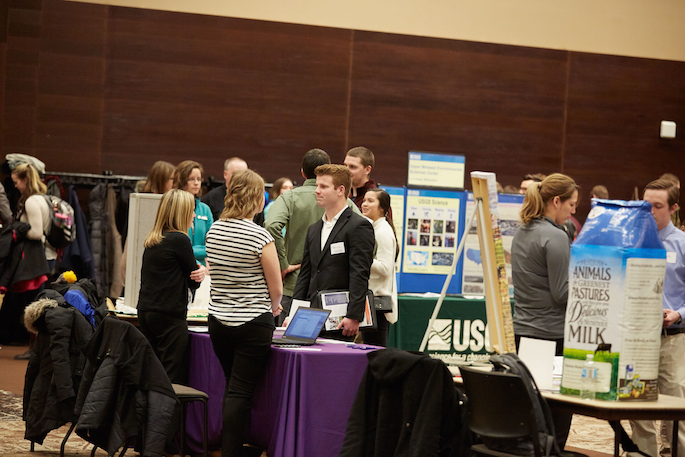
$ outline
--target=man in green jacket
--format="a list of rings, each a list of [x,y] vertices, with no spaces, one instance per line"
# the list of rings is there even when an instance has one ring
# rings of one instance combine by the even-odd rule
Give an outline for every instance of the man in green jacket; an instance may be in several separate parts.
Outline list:
[[[275,200],[268,213],[264,226],[274,238],[279,258],[283,283],[283,296],[281,300],[283,311],[278,319],[279,326],[289,313],[293,294],[303,256],[304,245],[308,227],[323,217],[324,209],[318,206],[315,194],[316,186],[316,177],[315,170],[318,166],[331,163],[329,155],[321,149],[312,149],[305,154],[302,161],[301,173],[305,180],[302,186],[293,189],[282,194]],[[358,214],[362,214],[349,198],[347,204]],[[282,233],[284,227],[286,228],[285,238]]]

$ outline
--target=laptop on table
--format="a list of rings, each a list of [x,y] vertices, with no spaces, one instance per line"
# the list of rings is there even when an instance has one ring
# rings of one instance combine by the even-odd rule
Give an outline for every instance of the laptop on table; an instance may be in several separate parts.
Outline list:
[[[271,344],[278,345],[312,345],[316,343],[316,340],[328,317],[330,310],[300,307],[296,312],[285,331],[283,337],[274,337]]]

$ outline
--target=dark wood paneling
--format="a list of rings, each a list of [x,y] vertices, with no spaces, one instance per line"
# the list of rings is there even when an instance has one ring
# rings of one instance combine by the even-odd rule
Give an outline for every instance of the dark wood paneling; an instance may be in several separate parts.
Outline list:
[[[105,51],[108,11],[106,6],[86,5],[82,8],[73,3],[59,0],[43,0],[43,21],[41,38],[35,137],[35,154],[45,160],[48,170],[67,170],[77,172],[101,172],[101,138],[106,59]]]
[[[206,176],[220,177],[224,159],[241,155],[270,182],[283,174],[299,180],[300,159],[308,148],[322,147],[339,163],[348,148],[364,144],[377,154],[376,181],[399,186],[405,182],[407,150],[421,150],[465,154],[467,170],[495,171],[501,184],[518,184],[523,173],[564,171],[574,177],[587,192],[595,183],[605,183],[614,197],[628,198],[632,190],[668,170],[685,177],[681,157],[685,151],[684,139],[660,140],[658,134],[660,120],[673,120],[685,126],[685,63],[608,56],[208,16],[106,6],[56,0],[3,0],[7,22],[5,48],[0,48],[2,69],[0,99],[3,153],[18,151],[38,155],[51,169],[100,173],[104,168],[120,174],[145,174],[155,160],[165,159],[175,163],[191,158],[204,163]],[[579,213],[582,219],[588,208],[587,194]]]
[[[636,185],[641,191],[645,184],[669,171],[685,179],[685,163],[682,158],[685,147],[682,131],[675,140],[662,140],[659,136],[660,121],[674,120],[681,129],[685,124],[685,62],[678,62],[599,55],[571,53],[571,63],[566,141],[565,168],[586,190],[584,214],[589,210],[589,191],[596,184],[606,184],[612,198],[629,199]]]
[[[3,119],[3,144],[2,153],[16,152],[33,153],[35,146],[35,140],[34,136],[37,92],[37,74],[40,57],[41,9],[42,2],[30,1],[24,3],[10,2],[7,11],[7,35],[4,89],[5,93],[5,99]]]
[[[467,172],[472,170],[495,171],[502,183],[518,184],[523,173],[558,168],[561,164],[562,134],[567,63],[565,52],[373,33],[356,32],[355,36],[350,124],[350,147],[363,144],[373,150],[378,158],[374,175],[378,181],[393,185],[402,185],[406,178],[406,163],[408,150],[418,150],[462,154],[466,156]]]
[[[174,163],[191,158],[203,163],[206,175],[221,176],[224,159],[240,155],[270,181],[284,174],[298,178],[302,154],[312,147],[341,149],[344,140],[349,64],[350,31],[192,15],[185,15],[116,8],[112,13],[108,46],[107,101],[103,151],[105,167],[116,167],[128,173],[144,173],[152,163],[162,157]]]

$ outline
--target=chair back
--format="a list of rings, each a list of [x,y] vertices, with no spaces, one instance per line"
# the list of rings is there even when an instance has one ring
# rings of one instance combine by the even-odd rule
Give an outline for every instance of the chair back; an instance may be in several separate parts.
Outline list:
[[[495,448],[488,443],[505,443],[522,438],[529,438],[533,445],[533,451],[536,456],[542,455],[539,440],[532,438],[539,436],[532,402],[521,377],[515,374],[499,372],[488,372],[466,367],[460,367],[468,404],[467,416],[469,429],[482,438],[488,447]]]

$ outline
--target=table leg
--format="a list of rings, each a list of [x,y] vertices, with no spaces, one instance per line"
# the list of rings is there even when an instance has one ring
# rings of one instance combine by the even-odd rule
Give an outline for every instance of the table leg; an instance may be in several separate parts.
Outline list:
[[[671,456],[678,456],[678,425],[679,421],[677,420],[673,420],[672,445],[671,443]]]
[[[619,444],[621,440],[621,438],[620,434],[621,428],[620,421],[610,421],[615,432],[614,445],[614,457],[619,457]]]

